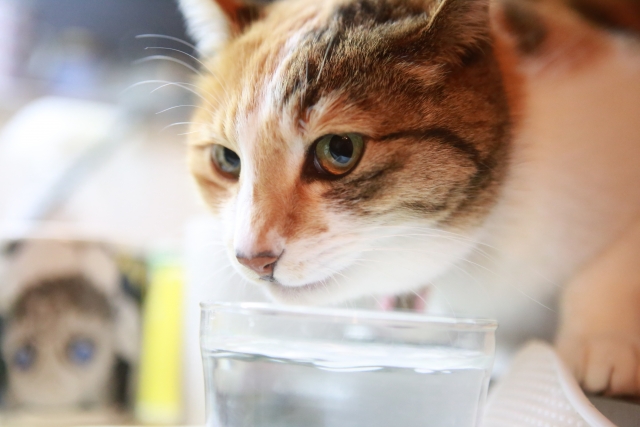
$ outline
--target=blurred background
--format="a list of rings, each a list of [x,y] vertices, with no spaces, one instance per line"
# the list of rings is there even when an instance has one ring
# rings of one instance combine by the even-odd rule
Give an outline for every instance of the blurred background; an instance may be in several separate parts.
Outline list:
[[[190,108],[176,106],[193,104],[189,91],[174,85],[163,86],[162,82],[192,82],[197,64],[189,55],[194,53],[187,45],[168,38],[186,39],[181,17],[173,0],[0,0],[0,120],[4,127],[1,138],[0,217],[3,223],[45,218],[50,221],[74,221],[76,226],[135,244],[174,238],[181,228],[184,218],[198,209],[184,167],[182,133],[186,132],[186,125],[171,124],[188,121]],[[47,190],[35,190],[37,176],[57,174],[59,178],[57,192],[46,199],[35,200]],[[84,155],[91,167],[76,167],[76,175],[63,182],[63,170]],[[17,163],[19,155],[27,157],[29,166]],[[22,179],[29,182],[29,194],[22,186]],[[90,158],[90,145],[99,153]],[[30,141],[17,144],[17,138]],[[154,34],[165,36],[138,38]]]
[[[200,362],[197,350],[198,301],[211,296],[202,284],[216,267],[197,250],[218,234],[189,179],[184,157],[187,126],[194,102],[190,84],[197,75],[198,65],[174,0],[0,0],[0,425],[51,425],[201,423],[204,418]]]

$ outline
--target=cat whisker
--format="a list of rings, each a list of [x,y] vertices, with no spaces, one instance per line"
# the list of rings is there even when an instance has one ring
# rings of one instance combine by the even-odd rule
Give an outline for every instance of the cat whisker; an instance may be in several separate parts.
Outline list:
[[[471,250],[492,262],[499,263],[499,257],[490,254],[480,247],[485,247],[496,251],[499,256],[513,261],[515,257],[507,253],[500,251],[494,246],[467,237],[453,232],[426,227],[420,227],[426,231],[435,231],[447,234],[452,236],[445,236],[437,234],[427,234],[413,233],[413,236],[418,237],[434,237],[448,239],[456,241],[463,241],[476,244]],[[539,270],[528,266],[524,266],[533,274],[542,279],[548,284],[559,289],[563,289],[563,286],[554,282],[544,275]],[[402,228],[397,226],[389,226],[383,225],[382,227],[393,228]],[[367,237],[366,239],[372,239],[381,238],[381,237]],[[396,235],[411,237],[411,235],[406,234],[404,235]],[[381,227],[369,228],[369,229],[373,230]],[[387,235],[383,237],[394,236],[392,235]]]
[[[216,248],[216,250],[220,251],[226,249],[226,246],[222,244],[212,243],[210,244],[202,245],[198,247],[198,250],[208,250],[212,248]]]
[[[221,282],[223,281],[227,281],[232,278],[236,274],[235,269],[231,271],[227,272],[227,274],[223,276],[216,277],[215,279]],[[221,269],[214,272],[214,275],[216,275],[221,272],[225,270]],[[206,280],[209,281],[214,280],[214,276],[211,276]]]
[[[145,50],[152,49],[156,49],[167,50],[177,52],[187,56],[195,61],[202,67],[212,75],[213,75],[213,71],[207,67],[205,63],[200,60],[196,57],[188,53],[181,50],[167,47],[163,47],[149,46],[151,47],[146,47]]]
[[[198,92],[197,92],[197,86],[192,84],[186,83],[178,83],[168,82],[152,90],[151,93],[153,93],[165,87],[170,86],[177,86],[182,88],[194,94],[207,103],[210,107],[214,108],[214,105],[208,100]],[[192,86],[196,89],[192,89],[187,86]]]
[[[214,250],[211,250],[209,246],[209,248],[204,247],[206,248],[202,248],[201,250],[207,250],[207,252],[210,256],[214,256],[219,254],[221,253],[225,253],[227,249],[226,247],[219,247]]]
[[[377,303],[378,307],[382,307],[383,305],[381,301],[377,298],[376,297],[374,294],[370,293],[369,296]]]
[[[425,309],[427,306],[427,302],[425,298],[416,291],[414,290],[409,291],[414,294],[417,298],[421,300],[424,305]]]
[[[197,53],[201,54],[201,53],[196,46],[182,39],[175,37],[166,35],[158,34],[142,34],[135,36],[136,39],[153,38],[164,39],[174,41],[182,44],[187,46]]]
[[[439,291],[441,295],[447,305],[449,313],[453,316],[457,318],[458,314],[451,303],[445,292],[443,292],[441,288],[432,282],[428,282],[427,285]],[[428,303],[422,295],[412,289],[407,292],[412,293],[423,302],[425,308],[428,307]],[[359,265],[363,262],[384,262],[384,260],[360,259],[355,259],[353,264]],[[368,293],[368,296],[372,298],[378,305],[379,307],[383,306],[382,302],[372,293]],[[485,293],[489,293],[479,283],[475,283],[482,288]],[[465,271],[464,269],[460,268],[461,271]]]
[[[210,249],[215,247],[213,246],[204,246],[200,248],[197,250],[202,251],[207,251],[207,255],[208,254],[212,256],[217,255],[227,250],[226,249],[225,247],[217,247],[216,246],[214,250]]]
[[[143,85],[155,83],[172,83],[178,85],[176,84],[180,84],[176,82],[170,82],[163,80],[146,80],[138,82],[137,82],[130,85],[121,91],[121,94],[128,92],[130,90]]]
[[[213,112],[211,110],[207,109],[204,107],[196,105],[185,104],[183,105],[179,105],[167,108],[163,110],[159,111],[155,113],[156,115],[161,114],[174,109],[187,107],[198,108],[204,109],[209,112]]]
[[[358,252],[368,252],[389,250],[394,252],[411,250],[415,252],[415,249],[403,247],[392,247],[379,245],[365,250],[360,248],[354,249]],[[473,261],[467,257],[463,257],[460,261],[486,271],[491,274],[498,276],[497,272],[493,270],[488,266]],[[476,247],[471,248],[471,253],[475,253],[493,262],[498,262],[497,259],[484,251]],[[356,264],[360,264],[363,262],[378,262],[380,260],[360,259],[353,260]],[[418,234],[414,233],[411,237],[435,236],[434,234],[428,233]],[[435,235],[436,237],[454,240],[459,240],[449,236]],[[372,239],[368,237],[361,237],[358,241],[366,241]],[[433,251],[421,250],[422,253],[431,254],[436,254]],[[342,247],[340,252],[345,253],[344,247]],[[353,252],[348,250],[345,252]],[[557,283],[552,285],[557,286]],[[458,265],[457,268],[461,268]],[[515,286],[514,289],[518,289]]]
[[[172,127],[183,125],[199,125],[206,126],[206,124],[198,122],[176,122],[166,126],[160,130],[161,132]]]
[[[225,95],[225,100],[231,99],[232,97],[230,94],[221,78],[217,75],[215,74],[210,75],[219,83],[220,87],[223,91]]]
[[[440,234],[415,233],[414,233],[409,234],[388,234],[381,236],[370,236],[362,237],[363,240],[371,240],[388,238],[401,237],[417,238],[430,237],[436,237],[458,242],[471,243],[477,243],[472,240],[440,235]]]
[[[307,59],[305,66],[305,77],[303,81],[305,82],[304,88],[300,91],[300,106],[304,105],[304,97],[307,91],[309,78],[309,60]]]
[[[383,247],[379,246],[377,247],[373,247],[370,249],[363,250],[362,252],[384,251],[399,252],[408,251],[416,253],[416,252],[429,255],[440,253],[435,250],[430,250],[410,248],[398,247]],[[477,263],[470,260],[465,257],[463,257],[458,260],[469,264],[477,267],[497,276],[498,274],[494,271],[487,267]]]
[[[469,239],[462,236],[460,238],[447,236],[443,236],[435,234],[422,234],[416,233],[412,236],[419,237],[436,237],[458,241],[464,241],[487,247],[496,251],[502,256],[508,259],[514,259],[513,255],[499,251],[495,247],[473,239]],[[484,250],[476,246],[471,249],[471,250],[481,255],[491,262],[499,262],[498,257],[488,253]],[[557,288],[562,288],[562,286],[552,281],[546,277],[536,269],[528,267],[532,273],[543,279],[547,283]],[[446,232],[455,236],[458,234],[456,233]],[[411,237],[411,235],[397,235],[400,236],[404,236]],[[435,230],[437,229],[426,228],[426,230]]]
[[[427,286],[430,286],[439,291],[448,307],[449,311],[455,318],[459,315],[454,308],[446,294],[440,287],[435,284],[431,282],[427,282]],[[367,262],[387,262],[384,260],[358,259],[353,264],[362,264],[362,261]],[[414,293],[418,297],[425,303],[425,308],[427,305],[427,301],[414,290],[408,291]],[[377,305],[382,306],[381,302],[372,294],[368,294],[379,304]],[[489,292],[483,287],[473,278],[472,279],[477,285],[481,287],[486,294]],[[469,275],[469,273],[465,270],[458,266],[461,271]]]
[[[439,291],[443,298],[447,306],[449,311],[449,315],[455,318],[459,318],[459,315],[454,308],[446,294],[442,292],[442,290],[436,285],[434,283],[428,282],[428,286],[429,286]],[[412,290],[415,295],[422,300],[426,308],[428,304],[423,297],[416,292]],[[451,345],[453,346],[453,338],[450,330],[448,333],[449,340]]]
[[[529,295],[525,293],[511,282],[507,282],[507,285],[515,289],[523,295],[551,312],[556,312],[552,309]],[[498,273],[483,265],[472,261],[465,257],[461,257],[459,261],[465,262],[472,265],[482,269],[498,277],[500,277]],[[537,270],[530,267],[526,266],[532,273],[542,278],[547,281],[550,285],[560,289],[564,287],[546,278],[541,274]],[[410,251],[416,251],[415,249],[403,248],[395,248],[395,251],[409,250]],[[492,261],[498,262],[493,258],[486,254],[485,255]],[[420,251],[426,253],[432,253],[434,252]],[[454,267],[460,268],[461,267],[454,264]],[[385,250],[382,247],[381,250]],[[464,270],[467,274],[466,270]]]
[[[213,108],[213,104],[197,92],[198,86],[191,83],[178,82],[177,85],[186,86],[182,88],[193,93],[208,104]],[[155,92],[167,86],[176,85],[176,83],[172,82],[166,82],[166,83],[152,90],[151,93]],[[209,93],[206,94],[210,96],[218,102],[220,102],[220,99],[213,95]],[[195,88],[192,91],[189,87]],[[207,108],[207,111],[213,111],[211,110]]]
[[[327,271],[329,276],[333,278],[337,282],[335,283],[339,284],[335,278],[335,275],[339,275],[345,279],[348,279],[346,275],[345,275],[341,272],[337,270],[332,269],[328,267],[325,267],[324,270]]]
[[[454,242],[469,244],[475,244],[473,240],[459,238],[450,236],[445,236],[440,234],[426,233],[406,233],[402,234],[387,234],[375,236],[357,236],[354,240],[359,242],[361,241],[365,242],[367,241],[378,240],[382,241],[386,239],[395,238],[399,238],[420,239],[427,238],[442,239]]]
[[[244,300],[246,292],[247,284],[252,285],[245,279],[234,270],[223,277],[218,278],[216,286],[224,286],[225,299],[236,300],[240,299]],[[238,288],[237,284],[242,285]]]
[[[496,248],[484,242],[469,237],[464,235],[446,230],[441,230],[436,228],[424,227],[416,227],[414,226],[406,227],[391,225],[375,225],[377,226],[366,227],[360,230],[376,230],[384,228],[399,228],[404,229],[409,228],[414,229],[420,231],[435,232],[436,234],[432,236],[439,236],[443,234],[453,238],[461,239],[461,240],[470,242],[478,245],[485,246],[492,249],[496,249]],[[421,234],[416,234],[417,237]]]
[[[183,89],[195,95],[214,108],[214,105],[208,100],[194,89],[188,86],[197,87],[194,85],[189,83],[181,82],[171,82],[163,80],[145,80],[147,81],[138,82],[131,85],[124,89],[120,94],[123,94],[130,90],[134,88],[142,85],[156,83],[160,83],[161,85],[150,92],[152,93],[162,88],[170,86],[175,86]]]
[[[142,64],[148,62],[162,60],[176,63],[183,66],[193,72],[202,77],[202,73],[196,68],[187,63],[186,62],[170,56],[162,55],[152,55],[133,61],[133,65],[137,65]]]
[[[431,282],[428,282],[427,285],[439,291],[440,294],[444,300],[446,304],[450,314],[454,317],[458,317],[458,314],[451,303],[445,292],[443,292],[441,288],[435,284]]]
[[[458,237],[464,238],[468,238],[470,237],[448,230],[431,227],[424,226],[420,225],[400,225],[380,224],[376,224],[367,228],[374,229],[387,228],[406,229],[410,229],[421,230],[440,233],[443,234],[452,235]]]
[[[448,268],[453,268],[459,271],[471,280],[471,282],[482,290],[487,297],[486,301],[490,304],[494,313],[496,310],[495,305],[491,298],[491,294],[487,288],[474,276],[461,266],[455,263],[449,263]],[[442,289],[435,287],[440,290],[441,294],[446,298],[446,294],[442,290]]]
[[[224,266],[210,273],[209,274],[205,280],[205,281],[209,281],[214,279],[218,274],[226,270],[231,268],[234,273],[235,271],[232,265],[230,264],[225,264]]]
[[[177,86],[185,88],[192,88],[197,89],[197,86],[191,83],[181,82],[158,81],[157,81],[147,81],[149,82],[153,82],[164,83],[159,86],[155,88],[150,92],[153,93],[163,88],[170,86]]]
[[[510,282],[506,282],[508,286],[514,289],[521,294],[538,305],[550,311],[555,313],[554,309],[546,305],[540,301],[526,293],[521,289]],[[477,285],[480,286],[489,296],[489,291],[470,273],[459,265],[453,263],[448,266],[448,268],[453,268],[459,270],[469,278]],[[416,249],[399,247],[395,248],[377,247],[373,247],[370,249],[363,250],[360,252],[366,252],[383,251],[388,250],[394,252],[411,251],[415,253]],[[496,272],[482,265],[469,260],[465,257],[458,260],[475,266],[483,269],[492,274],[499,276]],[[419,250],[419,252],[427,254],[437,254],[437,252],[423,250]],[[369,261],[378,263],[381,262],[386,262],[386,260],[374,259],[376,260],[366,260]]]
[[[329,298],[330,299],[331,299],[333,295],[327,283],[327,279],[322,279],[321,282],[323,290],[328,294]],[[329,276],[329,278],[330,278],[334,276]]]
[[[335,35],[334,35],[329,42],[325,51],[323,59],[319,68],[318,74],[316,78],[316,82],[317,84],[320,78],[327,59],[331,48],[336,38]]]
[[[533,302],[551,312],[555,313],[555,310],[533,297],[528,294],[521,289],[510,282],[507,282],[507,285],[511,287],[527,298]],[[468,277],[474,281],[478,286],[480,286],[489,294],[488,290],[470,273],[457,264],[450,264],[449,268],[453,267],[461,271]],[[468,260],[465,258],[461,258],[460,261],[465,261],[477,266],[481,268],[481,266]],[[486,270],[494,274],[498,275],[490,270]]]

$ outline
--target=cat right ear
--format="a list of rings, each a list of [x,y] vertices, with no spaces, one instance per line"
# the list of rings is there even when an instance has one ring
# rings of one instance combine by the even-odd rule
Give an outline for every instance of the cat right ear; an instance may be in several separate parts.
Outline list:
[[[261,4],[265,1],[233,0],[178,0],[181,11],[185,18],[188,33],[194,40],[201,56],[211,56],[221,49],[230,39],[239,34],[253,21],[261,16]]]

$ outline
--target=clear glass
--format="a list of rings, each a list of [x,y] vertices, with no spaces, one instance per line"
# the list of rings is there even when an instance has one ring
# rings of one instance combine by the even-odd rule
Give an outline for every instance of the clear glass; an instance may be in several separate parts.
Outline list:
[[[206,384],[208,427],[425,427],[478,427],[494,356],[496,322],[491,320],[442,318],[410,313],[282,306],[258,303],[217,303],[202,305],[201,342]]]

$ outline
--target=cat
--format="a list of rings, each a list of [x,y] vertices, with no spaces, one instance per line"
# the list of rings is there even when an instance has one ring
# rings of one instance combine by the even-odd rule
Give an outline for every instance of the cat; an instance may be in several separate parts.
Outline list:
[[[134,384],[120,373],[135,369],[138,357],[140,320],[136,303],[121,290],[120,272],[113,252],[99,243],[71,240],[24,239],[12,243],[1,260],[7,264],[0,275],[0,313],[4,318],[4,327],[0,334],[0,356],[6,363],[8,380],[6,405],[8,409],[67,410],[77,408],[103,407],[123,403]]]
[[[297,304],[329,304],[369,295],[403,294],[432,284],[433,289],[457,289],[468,303],[475,291],[487,295],[504,332],[525,335],[543,320],[529,314],[532,306],[551,317],[558,297],[559,324],[555,340],[559,352],[586,390],[617,395],[640,395],[640,6],[634,1],[418,0],[282,0],[267,4],[215,0],[179,0],[203,63],[203,77],[196,83],[202,102],[195,113],[189,139],[189,166],[204,199],[225,226],[224,244],[232,265],[243,277],[263,288],[275,301]],[[446,301],[461,314],[465,304]]]

